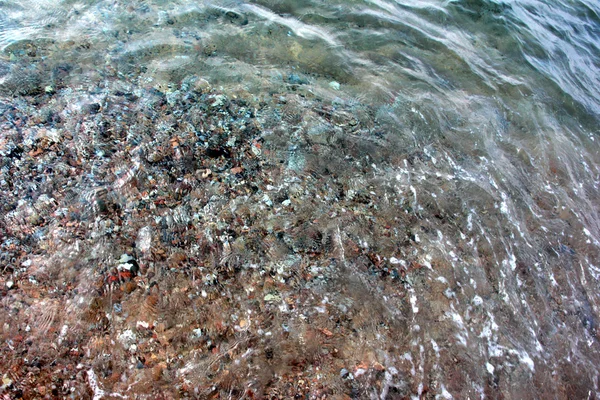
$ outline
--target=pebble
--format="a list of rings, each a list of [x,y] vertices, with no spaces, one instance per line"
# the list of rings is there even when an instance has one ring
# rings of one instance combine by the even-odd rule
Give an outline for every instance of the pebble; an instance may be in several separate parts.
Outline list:
[[[92,103],[85,106],[84,107],[84,111],[90,114],[96,114],[100,111],[101,107],[100,104],[96,103]]]
[[[198,78],[194,83],[194,90],[201,92],[209,91],[211,86],[210,87],[210,83],[206,80],[202,78]]]
[[[292,73],[287,76],[287,82],[291,84],[301,85],[306,84],[308,84],[308,81],[304,78],[300,76],[297,74]]]
[[[477,295],[473,297],[472,303],[476,306],[481,306],[483,303],[483,299],[479,296]]]
[[[236,12],[232,11],[228,11],[225,15],[228,21],[234,24],[238,25],[243,26],[248,24],[248,18],[243,14]]]
[[[264,298],[265,301],[270,302],[274,302],[282,300],[280,299],[282,298],[278,295],[274,294],[267,294]]]

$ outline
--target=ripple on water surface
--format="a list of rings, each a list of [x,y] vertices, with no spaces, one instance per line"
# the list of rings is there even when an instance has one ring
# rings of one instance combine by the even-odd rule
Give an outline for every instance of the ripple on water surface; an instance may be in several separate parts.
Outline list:
[[[599,395],[598,297],[600,225],[598,216],[600,163],[597,140],[600,97],[598,77],[600,12],[594,3],[455,1],[214,1],[45,1],[33,3],[13,0],[0,3],[0,296],[6,312],[0,314],[2,396],[117,396],[247,398],[279,396],[383,398],[588,398]]]

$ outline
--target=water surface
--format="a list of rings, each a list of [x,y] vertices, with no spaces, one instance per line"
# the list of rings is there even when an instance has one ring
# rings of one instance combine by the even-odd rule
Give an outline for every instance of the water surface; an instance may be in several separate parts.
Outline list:
[[[2,323],[3,393],[29,395],[48,383],[23,380],[32,369],[62,376],[64,396],[241,398],[304,395],[314,398],[589,398],[598,396],[599,231],[600,7],[592,1],[227,1],[6,1],[0,2],[0,153],[2,157]],[[141,264],[132,274],[122,253]]]

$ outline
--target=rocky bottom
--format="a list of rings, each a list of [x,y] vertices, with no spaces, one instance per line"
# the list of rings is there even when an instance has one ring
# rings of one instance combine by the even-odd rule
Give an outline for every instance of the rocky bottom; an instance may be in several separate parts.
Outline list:
[[[501,204],[505,197],[488,193],[462,174],[461,163],[444,154],[443,141],[423,149],[403,147],[398,134],[379,123],[373,110],[363,104],[323,101],[296,93],[272,93],[260,99],[246,92],[222,93],[193,77],[171,92],[131,87],[107,87],[93,93],[51,89],[0,101],[1,200],[0,321],[0,395],[7,399],[218,398],[228,399],[291,398],[330,399],[481,398],[592,398],[598,391],[598,350],[595,299],[584,282],[595,282],[594,269],[579,268],[583,255],[592,265],[598,252],[570,211],[557,211],[547,198],[538,197],[535,211],[554,223],[551,233],[541,232],[539,220],[524,212],[518,225],[528,239],[523,242]],[[556,238],[561,228],[571,234],[571,239]]]

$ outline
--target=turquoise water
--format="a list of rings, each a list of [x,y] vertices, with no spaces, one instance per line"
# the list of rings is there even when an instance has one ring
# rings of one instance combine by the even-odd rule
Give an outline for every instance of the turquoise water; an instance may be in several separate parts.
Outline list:
[[[12,361],[0,373],[8,378],[0,393],[30,395],[41,384],[23,381],[32,359],[46,359],[38,368],[52,374],[51,359],[80,366],[80,374],[60,372],[67,388],[59,396],[91,396],[238,398],[303,395],[314,398],[589,398],[600,395],[598,324],[600,297],[599,141],[600,101],[600,4],[592,1],[206,1],[4,1],[0,4],[0,125],[3,307],[2,358]],[[119,260],[123,253],[137,259],[134,273]],[[19,354],[28,354],[29,361],[16,367]],[[61,348],[77,348],[77,358]]]

